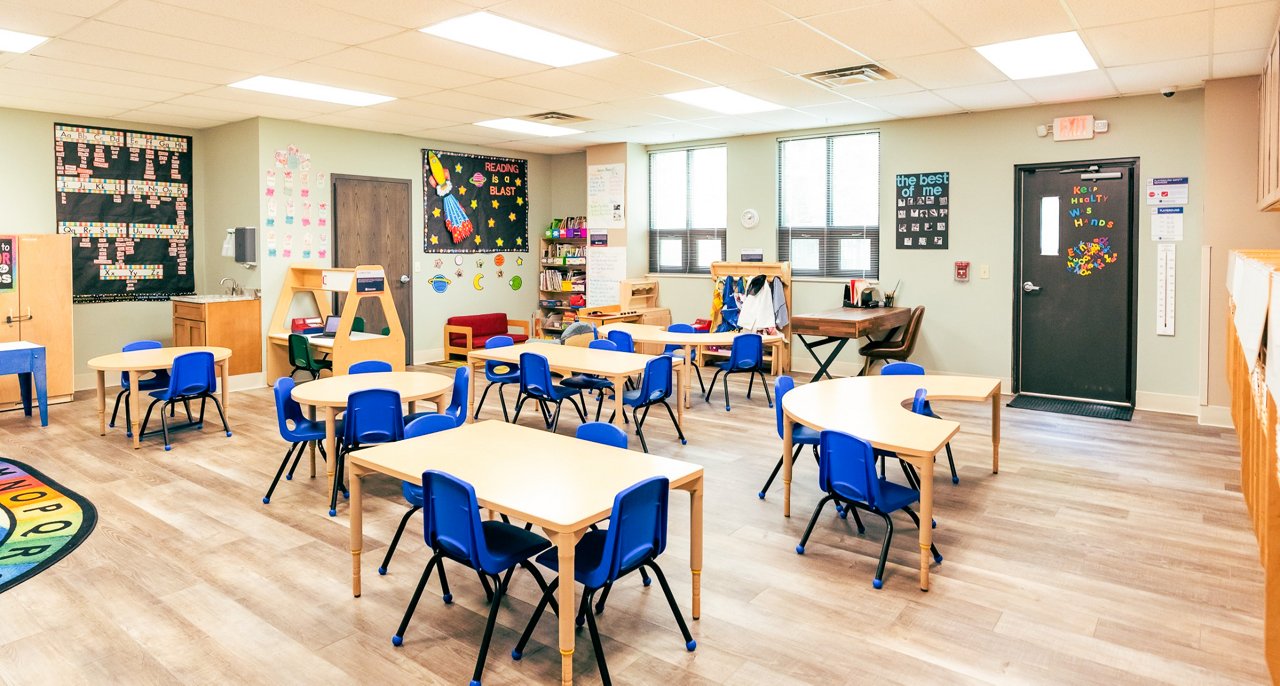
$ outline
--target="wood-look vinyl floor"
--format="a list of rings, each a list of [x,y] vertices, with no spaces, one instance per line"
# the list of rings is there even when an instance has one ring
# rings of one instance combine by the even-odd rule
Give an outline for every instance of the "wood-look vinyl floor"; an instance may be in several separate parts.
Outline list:
[[[651,415],[646,432],[652,451],[706,466],[703,616],[691,625],[699,649],[687,654],[660,590],[630,578],[616,588],[600,621],[611,672],[617,683],[706,684],[1142,683],[1203,684],[1268,682],[1262,655],[1262,577],[1239,489],[1238,447],[1232,431],[1198,427],[1192,418],[1137,412],[1132,424],[1004,408],[1001,474],[990,474],[989,404],[934,403],[939,414],[963,423],[954,445],[962,483],[952,486],[943,459],[938,466],[935,539],[945,557],[927,594],[917,590],[915,532],[908,518],[899,515],[883,591],[870,586],[883,525],[868,519],[865,537],[830,511],[820,521],[803,557],[793,551],[818,495],[815,464],[807,455],[798,462],[792,519],[782,518],[780,480],[765,501],[755,496],[780,450],[772,409],[734,380],[731,413],[697,398],[684,423],[689,445],[679,446],[665,416]],[[282,482],[268,506],[260,501],[286,447],[277,434],[269,389],[231,395],[232,439],[213,429],[179,434],[170,453],[153,439],[134,452],[119,428],[100,438],[92,395],[52,408],[48,429],[14,412],[0,414],[0,454],[32,464],[98,506],[99,527],[81,547],[53,568],[0,596],[0,683],[462,683],[469,678],[488,606],[475,578],[451,567],[454,605],[442,605],[433,579],[400,649],[389,642],[426,560],[419,518],[414,518],[386,577],[375,571],[404,508],[397,484],[381,477],[368,479],[363,598],[350,597],[347,510],[330,519],[323,477]],[[545,617],[521,663],[508,656],[537,598],[534,582],[521,572],[501,613],[484,678],[486,684],[554,683],[560,674],[554,622]],[[688,617],[688,498],[672,497],[669,549],[660,560]],[[574,667],[581,683],[600,681],[586,631],[580,632]],[[577,423],[568,408],[560,432],[570,435]],[[492,393],[483,417],[502,417]],[[529,411],[520,423],[535,426],[538,413]]]

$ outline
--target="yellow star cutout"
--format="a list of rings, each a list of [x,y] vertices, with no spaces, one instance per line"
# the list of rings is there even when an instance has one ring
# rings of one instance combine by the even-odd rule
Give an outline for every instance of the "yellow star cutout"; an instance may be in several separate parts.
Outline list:
[[[488,221],[488,227],[490,228],[494,228],[495,224],[495,220],[493,218],[489,218]]]
[[[499,239],[496,239],[496,243],[497,247],[502,247],[505,241],[501,238],[497,238]]]
[[[510,212],[508,216],[509,216],[509,220],[514,222],[516,219],[516,215],[514,212]]]
[[[437,235],[431,235],[430,238],[430,242],[432,245],[436,245],[439,243],[439,239]]]
[[[438,218],[440,217],[441,213],[441,209],[437,207],[438,208],[433,208],[432,213],[433,217]]]
[[[518,237],[516,240],[517,247],[523,245],[523,239]],[[519,264],[523,264],[523,263],[522,259],[518,258],[518,262]]]
[[[457,173],[461,173],[462,171],[462,166],[460,163],[455,165],[455,172]]]
[[[522,184],[522,179],[520,178],[516,178],[515,183],[516,186],[521,186]]]
[[[517,197],[516,201],[518,205],[523,205],[524,201],[523,197]]]
[[[476,234],[474,238],[474,242],[478,245],[481,243],[481,239],[480,235]]]
[[[477,209],[478,204],[477,200],[472,200],[470,201],[470,205],[471,209]]]
[[[467,192],[467,188],[464,186],[460,186],[458,190],[460,196],[461,195],[465,195]]]
[[[495,210],[499,207],[499,203],[497,200],[493,200],[492,202],[492,206]]]

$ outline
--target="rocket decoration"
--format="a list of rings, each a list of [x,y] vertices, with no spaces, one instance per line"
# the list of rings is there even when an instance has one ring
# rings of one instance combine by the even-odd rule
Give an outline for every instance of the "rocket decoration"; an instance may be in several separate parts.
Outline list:
[[[454,243],[458,244],[472,234],[474,229],[471,221],[467,216],[457,200],[451,193],[453,187],[448,170],[444,168],[436,154],[432,152],[428,154],[428,160],[431,173],[428,182],[435,190],[437,196],[441,198],[445,216],[445,223],[452,236]]]

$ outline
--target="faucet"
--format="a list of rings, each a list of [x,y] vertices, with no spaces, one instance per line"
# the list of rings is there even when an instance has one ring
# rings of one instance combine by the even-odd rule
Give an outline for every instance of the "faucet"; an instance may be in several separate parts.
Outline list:
[[[219,281],[219,285],[227,289],[227,294],[233,296],[243,295],[243,289],[233,277],[225,277]],[[228,281],[232,282],[230,286],[225,285]]]

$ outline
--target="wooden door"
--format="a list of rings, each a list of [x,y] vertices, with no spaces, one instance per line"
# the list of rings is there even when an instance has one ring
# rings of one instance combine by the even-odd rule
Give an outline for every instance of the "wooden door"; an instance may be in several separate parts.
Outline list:
[[[385,270],[387,287],[390,291],[405,335],[405,362],[412,364],[412,312],[411,259],[420,246],[414,245],[411,217],[411,181],[341,175],[332,176],[334,266],[348,268],[364,265],[381,265]],[[387,323],[376,299],[365,299],[357,315],[364,319],[366,332],[378,334]],[[337,307],[341,307],[344,296],[340,296]]]
[[[1132,407],[1135,399],[1136,293],[1135,190],[1137,159],[1124,159],[1021,166],[1017,167],[1015,250],[1013,384],[1017,393],[1091,401]]]

